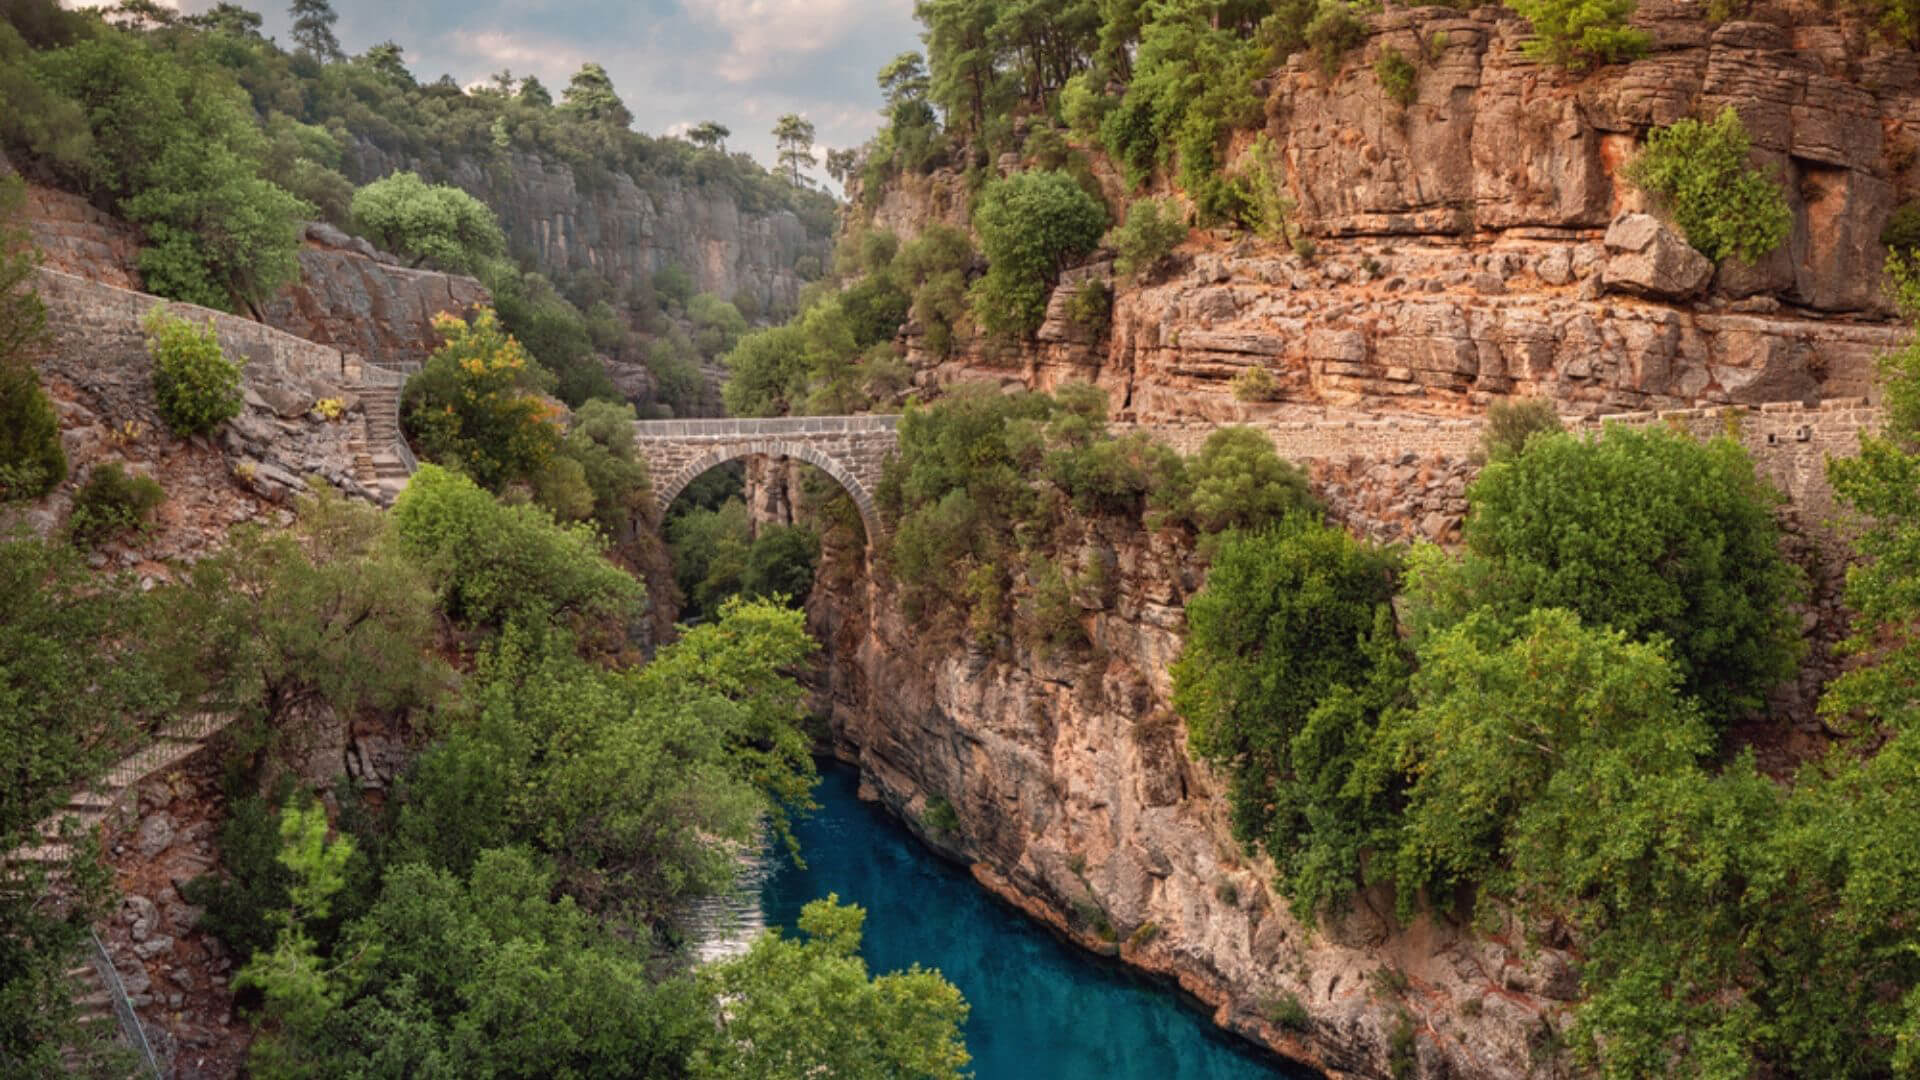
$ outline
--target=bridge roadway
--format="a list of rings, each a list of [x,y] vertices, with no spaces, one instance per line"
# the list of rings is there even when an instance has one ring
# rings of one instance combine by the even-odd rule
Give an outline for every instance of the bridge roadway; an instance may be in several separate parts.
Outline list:
[[[841,483],[856,503],[871,539],[885,532],[873,501],[886,459],[897,450],[898,415],[647,421],[635,423],[636,448],[647,464],[661,515],[692,479],[718,464],[753,455],[784,455],[813,463]],[[1703,438],[1731,432],[1752,455],[1759,472],[1779,487],[1809,520],[1826,520],[1835,512],[1824,466],[1828,457],[1858,454],[1860,435],[1879,428],[1880,408],[1861,399],[1831,399],[1814,404],[1788,402],[1626,413],[1592,418],[1562,417],[1569,431],[1593,433],[1606,424],[1671,426]],[[1467,458],[1481,446],[1482,419],[1411,415],[1310,414],[1245,420],[1270,438],[1281,456],[1296,463],[1357,458],[1393,462],[1409,454],[1425,457]],[[1192,455],[1219,424],[1205,420],[1151,424],[1109,423],[1108,430],[1117,435],[1144,430],[1184,454]]]

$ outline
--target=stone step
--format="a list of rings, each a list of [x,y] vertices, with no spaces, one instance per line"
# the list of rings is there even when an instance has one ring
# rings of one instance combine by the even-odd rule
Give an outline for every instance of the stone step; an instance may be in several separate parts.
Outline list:
[[[128,787],[155,773],[179,763],[190,757],[201,748],[200,742],[175,739],[163,736],[147,748],[124,760],[106,775],[104,784],[110,787]]]
[[[63,843],[53,843],[19,848],[10,854],[9,861],[24,863],[35,863],[45,865],[63,865],[71,859],[73,852],[70,845]]]

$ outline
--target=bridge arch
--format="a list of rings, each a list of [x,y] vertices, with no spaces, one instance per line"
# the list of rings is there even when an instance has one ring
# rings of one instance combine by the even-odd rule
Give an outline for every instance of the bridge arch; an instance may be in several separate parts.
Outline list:
[[[870,543],[879,539],[885,531],[874,498],[885,462],[897,449],[896,416],[848,416],[762,419],[726,419],[640,422],[635,425],[635,444],[651,475],[657,508],[662,521],[675,498],[700,474],[729,461],[757,455],[785,456],[812,464],[836,480],[855,502]]]
[[[704,472],[728,462],[758,455],[788,456],[815,466],[838,482],[856,504],[869,540],[879,536],[880,518],[872,495],[860,478],[829,455],[804,444],[777,442],[765,443],[765,448],[733,447],[711,450],[685,466],[657,489],[657,499],[662,518],[680,493]]]

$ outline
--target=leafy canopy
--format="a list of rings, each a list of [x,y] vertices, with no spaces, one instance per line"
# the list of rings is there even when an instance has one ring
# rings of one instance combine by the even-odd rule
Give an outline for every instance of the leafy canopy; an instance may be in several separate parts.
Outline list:
[[[1024,172],[988,183],[973,219],[990,269],[972,288],[972,306],[981,327],[999,334],[1026,336],[1037,330],[1045,316],[1049,288],[1068,261],[1093,250],[1108,224],[1106,210],[1065,172]]]

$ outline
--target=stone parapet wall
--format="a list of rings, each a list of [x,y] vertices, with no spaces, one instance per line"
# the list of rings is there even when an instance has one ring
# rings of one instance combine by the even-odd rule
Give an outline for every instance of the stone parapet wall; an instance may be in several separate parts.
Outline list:
[[[1760,474],[1775,484],[1807,521],[1821,523],[1832,517],[1835,509],[1825,472],[1826,458],[1857,453],[1860,436],[1878,427],[1883,410],[1856,397],[1811,404],[1781,403],[1625,413],[1595,418],[1562,418],[1570,431],[1592,434],[1611,424],[1642,426],[1664,423],[1703,438],[1725,433],[1735,436],[1750,453]],[[1324,473],[1329,465],[1351,474],[1370,463],[1404,467],[1471,462],[1481,447],[1483,419],[1432,419],[1420,417],[1326,418],[1248,422],[1269,437],[1282,457]],[[1145,431],[1186,455],[1195,454],[1218,425],[1210,423],[1112,425],[1116,432]],[[1427,539],[1443,540],[1458,525],[1458,515],[1449,520],[1432,520]]]
[[[154,306],[165,306],[173,314],[198,324],[211,323],[223,348],[235,361],[244,360],[243,379],[250,384],[283,374],[345,382],[349,375],[345,354],[331,346],[314,343],[251,320],[195,305],[174,302],[44,267],[37,272],[36,288],[47,309],[48,324],[64,347],[122,366],[139,367],[143,375],[148,362],[141,320]]]

